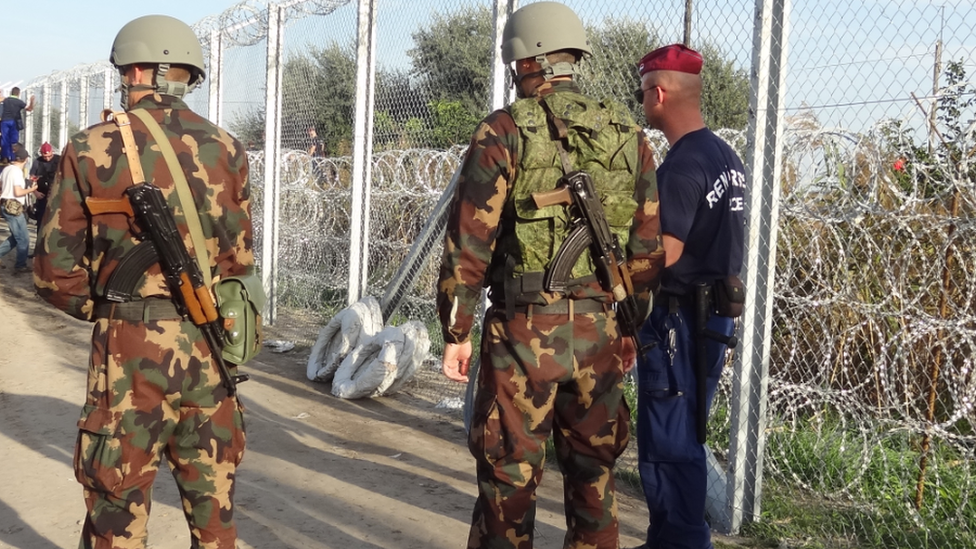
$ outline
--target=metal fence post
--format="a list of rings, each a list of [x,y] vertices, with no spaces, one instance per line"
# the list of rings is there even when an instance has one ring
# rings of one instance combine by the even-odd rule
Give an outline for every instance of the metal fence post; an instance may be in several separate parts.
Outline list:
[[[757,519],[760,513],[763,458],[765,447],[766,402],[770,352],[780,180],[782,167],[784,92],[787,30],[790,0],[757,0],[754,33],[753,65],[746,167],[750,183],[747,192],[749,212],[747,239],[745,278],[747,293],[741,344],[742,354],[733,376],[728,493],[731,531],[737,533],[744,521]]]
[[[103,105],[103,109],[112,109],[112,104],[113,90],[114,72],[112,68],[106,68],[103,73],[104,77]]]
[[[50,80],[46,80],[43,86],[43,93],[42,118],[41,122],[42,126],[41,131],[41,142],[51,142],[51,98],[52,88]]]
[[[90,95],[89,82],[89,76],[86,74],[79,77],[80,98],[79,99],[79,129],[83,129],[89,127],[89,99]]]
[[[60,123],[58,140],[58,148],[63,149],[67,141],[67,127],[68,119],[67,108],[68,102],[67,98],[68,92],[68,79],[65,74],[62,78],[60,86],[60,114],[59,119]]]
[[[209,92],[209,119],[216,125],[223,127],[223,111],[222,107],[223,91],[223,80],[222,76],[223,62],[223,54],[222,43],[223,29],[213,29],[210,33],[209,68],[208,78],[210,79]]]
[[[517,0],[495,0],[493,8],[494,28],[492,79],[492,110],[496,110],[505,106],[507,97],[506,74],[506,66],[501,57],[502,35],[505,26],[510,15],[517,8]]]
[[[360,0],[358,15],[357,61],[357,78],[354,123],[350,240],[348,292],[347,303],[351,305],[360,299],[365,290],[368,272],[369,242],[370,193],[372,172],[372,152],[376,26],[376,0]]]
[[[284,67],[283,58],[283,9],[274,3],[268,6],[268,27],[267,36],[265,128],[265,165],[263,199],[263,208],[262,282],[268,298],[265,314],[266,322],[273,324],[276,317],[279,221],[281,116],[283,89],[282,83]]]
[[[34,141],[34,122],[35,116],[31,113],[27,113],[25,124],[24,141],[26,148],[29,152],[36,150],[37,145]],[[34,93],[33,89],[25,89],[23,97],[28,98]]]

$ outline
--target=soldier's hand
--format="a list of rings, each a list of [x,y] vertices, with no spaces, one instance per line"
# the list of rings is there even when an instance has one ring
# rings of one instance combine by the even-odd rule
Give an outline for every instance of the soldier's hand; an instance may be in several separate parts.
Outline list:
[[[449,343],[445,345],[442,363],[442,373],[449,379],[458,382],[467,382],[472,352],[472,345],[470,340],[459,344],[453,343]]]
[[[636,346],[632,337],[621,337],[621,359],[623,363],[624,373],[626,373],[633,369],[636,363]]]

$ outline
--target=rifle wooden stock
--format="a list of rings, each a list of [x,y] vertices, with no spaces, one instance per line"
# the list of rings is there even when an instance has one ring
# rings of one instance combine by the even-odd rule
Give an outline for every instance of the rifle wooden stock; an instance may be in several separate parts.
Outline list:
[[[532,197],[536,208],[542,208],[547,206],[563,204],[568,205],[572,204],[573,200],[571,192],[567,186],[563,185],[551,191],[540,192],[532,193]]]
[[[219,317],[211,292],[204,286],[199,286],[195,291],[198,303],[200,304],[204,318],[208,323],[217,322]]]
[[[180,288],[180,292],[187,309],[187,312],[191,320],[195,325],[200,326],[217,321],[219,317],[212,296],[205,286],[194,287],[186,273],[182,273],[180,276],[181,283]]]
[[[91,197],[87,197],[85,200],[86,205],[92,215],[99,215],[116,213],[120,214],[124,214],[130,217],[134,216],[131,204],[127,198],[112,199]]]

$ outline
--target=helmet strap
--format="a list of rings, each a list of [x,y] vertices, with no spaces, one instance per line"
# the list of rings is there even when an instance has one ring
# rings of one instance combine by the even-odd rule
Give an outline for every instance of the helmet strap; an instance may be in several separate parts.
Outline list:
[[[576,72],[576,64],[565,62],[558,62],[554,65],[549,63],[548,58],[546,54],[540,54],[535,57],[536,62],[541,66],[546,82],[556,77],[565,76],[573,76]]]
[[[159,64],[155,73],[155,88],[160,94],[174,96],[181,99],[198,85],[203,80],[199,76],[190,83],[177,82],[166,80],[165,76],[170,69],[171,65],[167,63]]]
[[[521,86],[521,82],[526,78],[543,76],[545,81],[549,81],[556,77],[565,76],[571,76],[576,74],[576,64],[565,62],[559,62],[555,64],[550,64],[546,54],[540,54],[535,57],[535,61],[542,67],[539,71],[518,75],[514,68],[510,68],[512,79],[512,83],[516,90],[517,95],[521,98],[523,94]]]
[[[126,82],[126,76],[124,67],[118,67],[120,75],[120,85],[119,89],[120,93],[120,104],[123,110],[128,110],[129,106],[129,95],[135,91],[156,90],[155,86],[140,84],[131,85]]]

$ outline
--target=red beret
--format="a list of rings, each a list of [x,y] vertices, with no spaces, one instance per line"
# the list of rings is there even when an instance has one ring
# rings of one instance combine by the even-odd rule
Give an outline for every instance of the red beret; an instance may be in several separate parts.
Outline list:
[[[702,68],[703,60],[701,54],[680,44],[674,44],[656,49],[645,55],[639,63],[639,72],[640,76],[652,71],[667,70],[683,72],[693,74],[699,74]]]
[[[43,154],[53,152],[53,148],[51,144],[46,142],[41,145],[40,149],[40,153]]]

